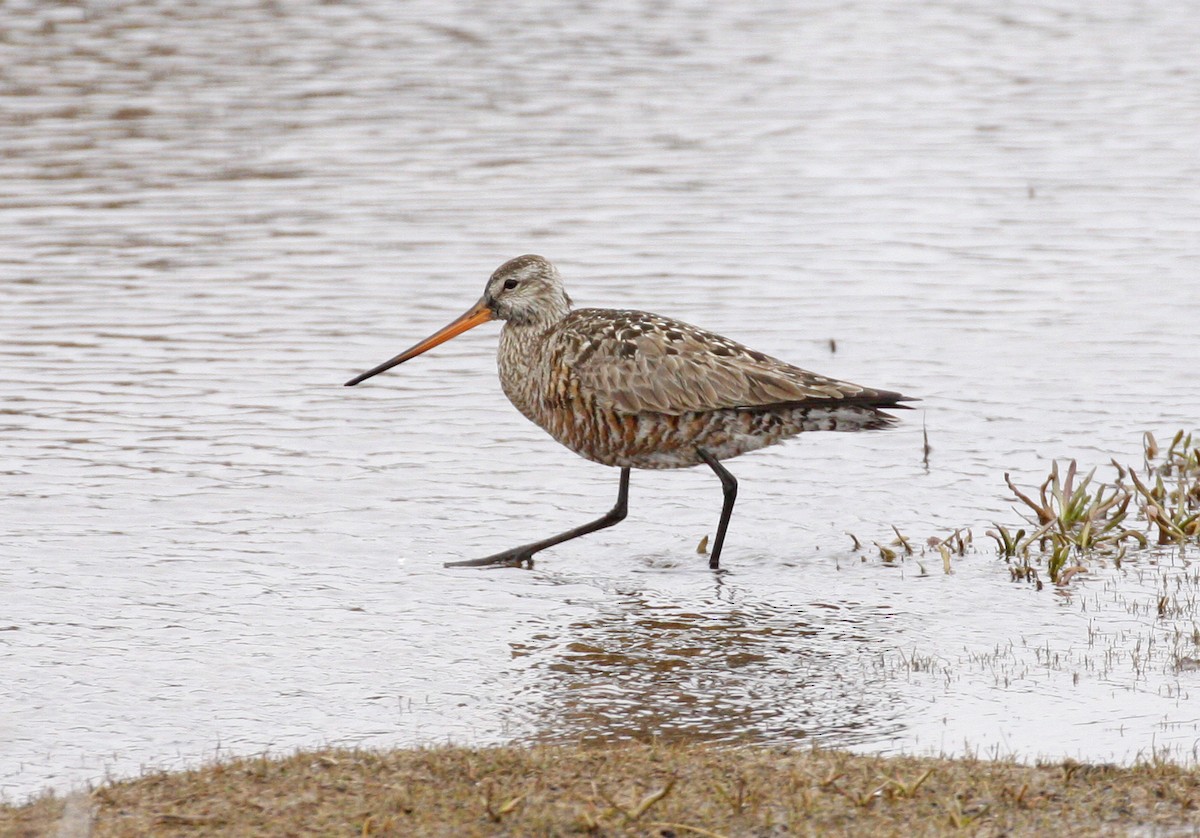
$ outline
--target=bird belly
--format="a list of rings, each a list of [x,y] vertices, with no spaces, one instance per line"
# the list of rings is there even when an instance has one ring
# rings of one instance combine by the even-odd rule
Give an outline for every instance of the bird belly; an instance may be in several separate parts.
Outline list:
[[[667,469],[688,467],[702,463],[696,449],[703,448],[718,460],[724,460],[780,442],[805,431],[853,431],[887,427],[894,420],[880,411],[858,407],[822,408],[787,408],[776,410],[727,409],[674,415],[648,412],[626,413],[610,410],[576,410],[566,407],[549,410],[544,416],[531,417],[559,442],[584,458],[604,465],[648,469]]]
[[[606,410],[580,411],[557,411],[543,427],[559,442],[586,459],[611,466],[651,469],[683,468],[701,463],[696,448],[703,447],[718,459],[725,459],[778,442],[790,434],[781,426],[768,428],[751,416],[732,411],[695,412],[676,415],[646,412],[628,413]]]

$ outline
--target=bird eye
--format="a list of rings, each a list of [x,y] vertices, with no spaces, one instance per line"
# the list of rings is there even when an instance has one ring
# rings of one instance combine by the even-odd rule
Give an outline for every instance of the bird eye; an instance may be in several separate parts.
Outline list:
[[[509,279],[505,281],[505,282],[503,287],[507,290],[514,289],[518,284],[518,279]]]

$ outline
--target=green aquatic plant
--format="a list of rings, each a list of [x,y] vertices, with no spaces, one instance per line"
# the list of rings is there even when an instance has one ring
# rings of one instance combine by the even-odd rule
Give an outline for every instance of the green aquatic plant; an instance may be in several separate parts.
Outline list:
[[[1065,476],[1061,475],[1058,462],[1052,463],[1051,472],[1040,488],[1038,500],[1033,499],[1015,486],[1009,474],[1005,473],[1005,481],[1014,494],[1035,513],[1040,529],[1030,537],[1036,539],[1044,550],[1052,550],[1062,545],[1072,546],[1081,551],[1108,547],[1120,541],[1132,494],[1128,489],[1116,484],[1096,482],[1094,493],[1092,489],[1096,471],[1094,467],[1076,486],[1077,464],[1073,459],[1067,464]]]
[[[1176,433],[1161,462],[1154,465],[1159,446],[1149,432],[1144,437],[1147,478],[1144,482],[1132,469],[1129,475],[1142,502],[1141,506],[1144,516],[1157,532],[1157,544],[1184,544],[1193,539],[1200,541],[1200,449],[1194,443],[1192,434],[1181,431]]]
[[[1001,556],[1007,560],[1018,558],[1025,546],[1024,540],[1026,529],[1018,529],[1015,534],[1002,524],[996,523],[994,530],[987,530],[985,534],[996,540]]]
[[[1071,459],[1062,469],[1057,461],[1052,462],[1050,473],[1035,493],[1020,490],[1007,472],[1003,479],[1016,498],[1027,508],[1026,517],[1032,531],[996,523],[986,533],[996,541],[1001,557],[1018,565],[1013,580],[1033,581],[1037,576],[1033,560],[1044,561],[1050,580],[1061,585],[1084,568],[1070,559],[1097,555],[1111,558],[1119,567],[1131,542],[1140,550],[1151,546],[1145,531],[1157,534],[1157,544],[1183,546],[1191,542],[1200,543],[1200,451],[1192,434],[1180,430],[1164,452],[1151,432],[1143,435],[1143,465],[1141,471],[1112,461],[1117,477],[1109,483],[1096,479],[1096,467],[1079,479],[1077,462]]]

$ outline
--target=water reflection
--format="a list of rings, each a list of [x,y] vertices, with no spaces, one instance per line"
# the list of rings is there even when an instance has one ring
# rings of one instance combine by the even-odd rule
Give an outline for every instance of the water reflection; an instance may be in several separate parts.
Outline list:
[[[605,605],[596,615],[550,633],[537,632],[512,645],[514,657],[532,656],[531,679],[536,683],[520,700],[537,706],[535,739],[580,741],[667,740],[794,743],[804,740],[844,746],[898,728],[897,694],[880,672],[872,675],[868,659],[879,652],[867,628],[892,617],[888,609],[833,604],[777,605],[726,598],[696,601],[685,608],[633,593]]]

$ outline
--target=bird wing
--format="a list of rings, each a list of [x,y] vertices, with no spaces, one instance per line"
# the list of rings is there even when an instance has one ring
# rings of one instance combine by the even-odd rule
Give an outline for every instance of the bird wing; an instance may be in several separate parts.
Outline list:
[[[561,324],[554,349],[563,367],[576,380],[581,394],[595,399],[601,406],[627,413],[652,412],[677,415],[685,412],[791,406],[861,405],[875,407],[895,406],[900,394],[872,389],[818,375],[791,365],[716,334],[679,321],[644,312],[582,309],[572,312]]]

